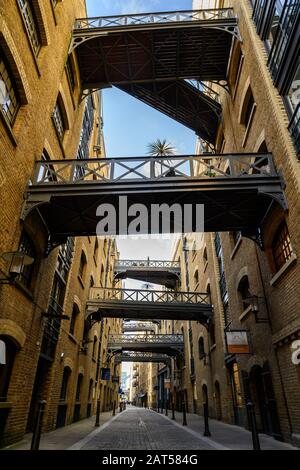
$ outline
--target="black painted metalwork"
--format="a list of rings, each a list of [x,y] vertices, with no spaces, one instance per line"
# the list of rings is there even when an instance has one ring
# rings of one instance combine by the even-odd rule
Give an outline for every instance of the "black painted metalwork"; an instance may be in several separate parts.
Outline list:
[[[136,363],[143,362],[161,363],[170,364],[171,362],[170,357],[165,354],[160,354],[148,352],[142,352],[122,351],[115,355],[115,363],[128,362],[132,362]]]
[[[177,319],[198,321],[205,324],[212,315],[212,307],[208,293],[190,292],[164,291],[159,291],[136,289],[106,288],[94,287],[90,289],[89,299],[87,302],[87,309],[86,316],[92,324],[99,321],[102,317],[115,318],[123,318],[151,320],[153,318],[169,320]]]
[[[179,262],[156,260],[117,260],[114,266],[115,278],[116,280],[129,278],[141,281],[163,285],[170,289],[174,289],[180,280],[180,273],[181,271]]]
[[[148,322],[124,322],[122,329],[123,333],[142,332],[149,332],[154,333],[156,332],[156,328],[154,323]]]
[[[110,334],[108,340],[108,351],[111,352],[118,350],[134,351],[139,352],[152,352],[166,354],[169,356],[174,356],[183,352],[184,346],[183,335],[154,334],[135,334],[131,335],[127,334],[120,335]]]
[[[287,209],[282,178],[276,171],[271,154],[216,154],[210,155],[162,157],[135,157],[129,158],[45,161],[37,162],[35,174],[31,184],[27,189],[22,214],[23,221],[34,210],[38,210],[47,226],[52,238],[61,242],[69,236],[81,236],[96,235],[96,227],[100,220],[95,213],[101,203],[108,203],[114,206],[117,216],[116,234],[127,234],[127,227],[123,227],[118,223],[120,212],[120,196],[127,196],[131,204],[143,203],[151,215],[152,205],[165,203],[170,206],[175,202],[184,208],[184,204],[205,204],[204,231],[208,232],[227,231],[240,231],[255,234],[261,227],[264,219],[274,201],[280,204],[285,211]],[[168,232],[181,232],[182,228],[174,226]],[[153,234],[153,227],[149,223],[146,234],[152,229]],[[158,231],[161,233],[165,230],[161,223]],[[194,223],[190,231],[197,231],[197,227]]]
[[[226,81],[233,39],[240,39],[237,20],[231,8],[139,14],[80,19],[76,21],[71,42],[70,51],[76,50],[82,86],[82,90],[106,88],[115,85],[192,129],[202,138],[214,145],[221,112],[221,109],[217,102],[209,98],[208,94],[186,83],[184,79],[196,79],[200,81]]]

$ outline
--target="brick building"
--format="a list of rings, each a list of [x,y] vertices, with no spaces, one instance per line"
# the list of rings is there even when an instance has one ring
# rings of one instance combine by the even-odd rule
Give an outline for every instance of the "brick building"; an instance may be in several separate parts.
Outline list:
[[[41,216],[32,215],[23,222],[21,217],[24,193],[33,173],[35,160],[79,159],[105,156],[101,110],[101,94],[95,93],[81,101],[80,79],[75,56],[68,56],[68,48],[75,18],[86,16],[85,1],[73,0],[68,2],[19,0],[14,2],[0,1],[0,76],[1,92],[0,115],[0,190],[2,203],[0,217],[0,262],[1,274],[0,297],[0,341],[1,349],[0,380],[0,446],[6,445],[21,439],[25,432],[32,430],[37,404],[40,399],[47,401],[44,423],[45,432],[94,414],[98,397],[104,410],[110,409],[119,392],[111,381],[101,381],[100,371],[106,364],[107,341],[109,332],[119,332],[120,325],[117,320],[102,321],[89,330],[85,320],[85,305],[90,287],[94,285],[110,286],[113,281],[113,256],[118,256],[114,240],[91,237],[70,239],[58,248],[59,241],[50,240]],[[10,275],[9,257],[1,255],[18,251],[33,257],[33,264],[21,267],[21,272],[11,283],[6,282]],[[40,175],[51,182],[52,175]],[[118,366],[113,373],[118,376]]]

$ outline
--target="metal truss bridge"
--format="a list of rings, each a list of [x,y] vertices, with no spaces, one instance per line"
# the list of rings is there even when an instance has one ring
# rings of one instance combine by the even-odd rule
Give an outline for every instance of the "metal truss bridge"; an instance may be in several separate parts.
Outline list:
[[[212,98],[210,92],[202,82],[209,81],[226,82],[233,41],[240,38],[237,20],[232,9],[208,9],[188,11],[178,11],[78,19],[74,26],[70,50],[71,54],[75,49],[80,73],[82,90],[93,90],[115,86],[137,98],[193,130],[206,141],[214,145],[222,111],[218,101]],[[186,81],[191,79],[198,81],[197,87]]]
[[[146,362],[159,363],[166,363],[164,364],[169,365],[171,364],[171,360],[169,356],[165,354],[160,354],[148,352],[132,352],[128,351],[128,352],[124,351],[119,353],[114,356],[115,358],[115,364],[126,362],[142,363]]]
[[[151,214],[153,207],[163,204],[179,204],[182,209],[188,204],[192,205],[195,212],[196,203],[205,205],[204,220],[204,232],[241,231],[243,235],[256,239],[271,205],[275,201],[286,209],[283,181],[275,168],[271,154],[210,154],[210,155],[159,157],[142,157],[103,159],[40,161],[36,163],[35,174],[26,192],[22,215],[24,221],[32,211],[37,211],[48,229],[50,237],[49,249],[65,242],[69,236],[95,236],[97,225],[101,218],[95,214],[100,204],[109,203],[116,211],[116,226],[110,235],[127,234],[128,224],[124,227],[119,221],[119,215],[125,213],[129,205],[139,203],[145,206],[149,220],[140,233],[182,232],[182,225],[171,224],[164,225],[168,218],[161,213],[159,228],[152,226]],[[194,222],[188,231],[198,231],[195,217],[189,217]],[[127,196],[125,206],[120,206],[120,196]],[[135,217],[128,217],[128,223]]]
[[[115,262],[114,271],[116,280],[128,278],[151,283],[162,285],[170,289],[174,289],[180,280],[180,275],[181,271],[179,262],[175,261],[151,260],[119,260]]]
[[[205,293],[191,292],[163,291],[159,291],[136,289],[106,288],[94,287],[90,289],[90,295],[87,304],[86,318],[92,323],[99,321],[104,317],[113,318],[140,319],[147,320],[157,319],[172,320],[190,320],[199,321],[206,326],[212,316],[212,307],[209,294]]]
[[[114,335],[109,335],[108,342],[108,352],[113,353],[117,351],[123,351],[148,352],[166,354],[169,356],[174,356],[184,351],[184,342],[183,335],[154,334],[118,335]]]
[[[148,322],[143,322],[145,323],[139,322],[135,322],[129,321],[131,322],[125,322],[124,321],[122,331],[123,329],[123,333],[142,332],[149,332],[154,333],[156,332],[156,328],[154,323]]]

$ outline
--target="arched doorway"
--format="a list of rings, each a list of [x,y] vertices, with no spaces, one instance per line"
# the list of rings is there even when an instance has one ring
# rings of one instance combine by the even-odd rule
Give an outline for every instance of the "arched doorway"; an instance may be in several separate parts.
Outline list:
[[[255,407],[258,431],[273,436],[274,438],[281,439],[281,433],[273,384],[270,367],[268,362],[266,362],[263,367],[256,365],[251,369],[249,376],[249,383],[248,394]]]
[[[216,419],[220,421],[222,420],[222,411],[221,400],[221,396],[220,385],[218,381],[216,381],[215,384],[215,399],[216,415]]]

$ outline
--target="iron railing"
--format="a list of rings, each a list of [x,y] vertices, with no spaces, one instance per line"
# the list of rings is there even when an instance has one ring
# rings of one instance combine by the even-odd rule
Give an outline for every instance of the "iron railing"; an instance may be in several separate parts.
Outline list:
[[[115,183],[124,181],[128,182],[155,181],[160,181],[165,178],[172,179],[201,179],[222,178],[222,179],[255,177],[278,176],[273,161],[272,154],[212,154],[208,155],[196,155],[164,157],[138,157],[72,160],[37,161],[35,167],[35,172],[32,182],[33,186],[47,185],[88,184]]]
[[[143,26],[156,24],[179,23],[183,22],[210,21],[222,20],[236,18],[232,8],[224,8],[222,9],[206,9],[196,10],[172,11],[153,13],[144,13],[136,14],[118,15],[102,17],[82,18],[77,20],[75,24],[75,30],[90,29],[100,29],[139,26],[139,25]]]
[[[166,363],[170,363],[170,359],[168,355],[166,354],[160,354],[149,352],[144,352],[126,351],[115,355],[115,363],[126,362],[149,362]]]
[[[143,267],[150,268],[180,268],[180,262],[178,261],[173,261],[153,260],[118,260],[115,264],[115,271],[119,269],[128,268],[145,268]]]
[[[143,323],[139,322],[140,323],[127,323],[129,324],[124,323],[123,326],[123,331],[126,332],[131,332],[146,331],[150,331],[155,332],[155,328],[156,328],[154,324],[149,322],[147,323],[148,322]]]
[[[154,344],[160,344],[165,346],[170,345],[183,345],[183,335],[153,334],[141,334],[131,335],[123,334],[125,335],[110,334],[108,341],[108,347],[112,347],[115,344],[122,344],[126,345],[131,344],[133,345],[137,343]]]
[[[208,293],[190,292],[164,291],[137,289],[107,288],[93,287],[90,290],[89,301],[97,300],[102,301],[107,301],[111,302],[115,301],[120,302],[145,302],[158,303],[181,304],[195,304],[200,303],[210,305],[210,297]]]

